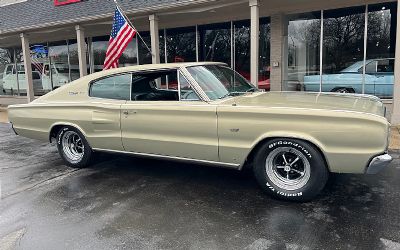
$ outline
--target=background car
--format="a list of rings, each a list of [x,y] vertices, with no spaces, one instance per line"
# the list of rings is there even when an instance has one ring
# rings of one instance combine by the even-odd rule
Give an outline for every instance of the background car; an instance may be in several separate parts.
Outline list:
[[[3,73],[2,82],[2,94],[9,95],[15,95],[19,92],[21,94],[27,94],[27,85],[25,75],[25,70],[23,64],[8,64],[5,68]],[[42,77],[40,71],[32,71],[33,85],[35,95],[39,95],[43,94]],[[17,73],[18,70],[18,75]]]
[[[377,96],[383,98],[391,98],[393,95],[394,71],[394,59],[390,58],[386,59],[375,59],[366,61],[366,71],[365,78],[364,93]],[[322,74],[322,92],[328,92],[353,93],[363,93],[363,61],[359,61],[336,74]],[[304,91],[320,92],[320,75],[309,75],[304,77]]]

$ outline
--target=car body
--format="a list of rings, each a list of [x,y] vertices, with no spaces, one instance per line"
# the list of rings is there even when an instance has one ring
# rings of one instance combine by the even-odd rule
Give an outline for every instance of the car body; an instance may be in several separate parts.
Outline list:
[[[286,174],[289,181],[295,173],[302,175],[318,172],[315,190],[306,196],[308,190],[291,187],[286,190],[284,184],[275,186],[273,181],[262,184],[263,188],[279,197],[290,199],[309,199],[317,194],[325,183],[328,173],[375,173],[386,165],[392,159],[387,155],[389,123],[385,117],[385,109],[379,97],[333,93],[277,92],[258,92],[241,76],[220,63],[208,63],[204,62],[145,65],[114,69],[92,74],[63,86],[28,104],[9,106],[9,119],[16,133],[25,137],[46,141],[56,138],[60,153],[65,160],[63,151],[80,148],[79,161],[65,159],[70,166],[83,167],[82,154],[101,151],[147,156],[209,164],[240,170],[254,162],[262,162],[256,164],[260,183],[264,181],[262,166],[268,158],[264,152],[284,150],[274,161],[284,161],[285,166],[277,166],[271,173],[279,168],[279,175]],[[168,78],[173,82],[178,82],[178,90],[161,87]],[[301,166],[302,171],[289,167],[295,162]],[[304,185],[296,182],[296,187]]]
[[[43,68],[42,75],[42,85],[44,90],[46,91],[50,91],[61,86],[77,79],[80,77],[78,65],[73,65],[69,66],[68,64],[62,63],[52,63],[51,68],[51,73],[49,69],[50,68],[50,64],[49,63],[45,63]]]
[[[7,64],[2,75],[2,94],[11,95],[17,95],[18,93],[23,94],[27,94],[27,86],[26,82],[24,64]],[[43,93],[42,79],[40,71],[32,70],[32,74],[34,93]],[[17,72],[17,68],[18,70],[18,75]]]
[[[394,58],[386,58],[384,59],[376,59],[366,60],[366,71],[365,78],[364,93],[381,97],[382,98],[393,98],[394,68]],[[329,92],[358,93],[363,93],[363,61],[358,61],[347,68],[341,71],[337,74],[322,74],[322,92]],[[309,75],[304,77],[304,89],[307,91],[312,91],[316,92],[320,91],[320,75]]]

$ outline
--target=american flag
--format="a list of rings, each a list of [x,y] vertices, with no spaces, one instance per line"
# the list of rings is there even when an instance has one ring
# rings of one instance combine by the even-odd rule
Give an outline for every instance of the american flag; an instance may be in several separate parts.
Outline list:
[[[36,70],[40,72],[41,75],[43,72],[43,64],[36,59],[35,57],[31,57],[31,61]]]
[[[124,51],[129,43],[135,35],[137,31],[131,26],[129,24],[121,12],[117,6],[115,12],[111,34],[104,64],[103,71],[112,68],[118,68],[118,61]]]

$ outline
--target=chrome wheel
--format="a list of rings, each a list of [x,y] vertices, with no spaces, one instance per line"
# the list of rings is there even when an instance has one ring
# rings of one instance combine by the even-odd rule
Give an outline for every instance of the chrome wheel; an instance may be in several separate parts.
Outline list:
[[[350,91],[348,89],[344,88],[340,88],[338,89],[334,92],[341,93],[350,93]]]
[[[72,131],[66,131],[62,136],[62,141],[61,139],[62,147],[63,151],[65,155],[71,162],[72,163],[76,163],[81,161],[84,155],[84,145],[81,138],[76,132]]]
[[[294,148],[288,147],[279,147],[274,150],[268,155],[266,159],[265,166],[266,174],[273,184],[282,189],[290,191],[297,190],[305,186],[310,178],[311,171],[310,164],[308,160],[304,154],[298,150]]]

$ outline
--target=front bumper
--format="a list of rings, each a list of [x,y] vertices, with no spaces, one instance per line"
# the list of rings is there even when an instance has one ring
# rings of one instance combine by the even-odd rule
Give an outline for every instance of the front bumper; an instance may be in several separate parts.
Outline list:
[[[385,168],[392,160],[392,157],[388,154],[384,154],[375,157],[372,159],[367,169],[366,173],[369,174],[375,174],[379,172]]]

